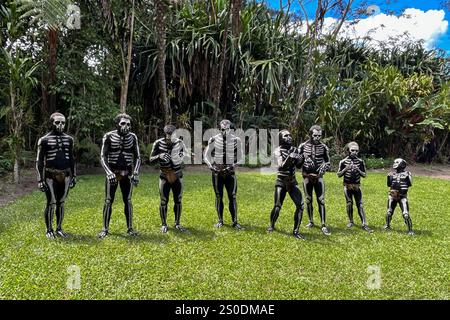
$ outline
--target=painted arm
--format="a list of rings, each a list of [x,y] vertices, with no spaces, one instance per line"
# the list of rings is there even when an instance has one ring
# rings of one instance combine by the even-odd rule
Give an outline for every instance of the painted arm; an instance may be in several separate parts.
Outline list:
[[[358,169],[359,171],[359,175],[360,173],[361,177],[365,178],[367,176],[365,162],[362,160],[361,159],[360,165]]]
[[[139,174],[141,163],[141,157],[139,148],[139,144],[138,139],[136,135],[133,135],[134,141],[134,146],[133,151],[135,163],[133,171],[133,175],[136,176],[140,175]]]
[[[408,170],[407,174],[408,172],[408,179],[407,177],[408,181],[407,179],[408,187],[412,186],[412,176],[410,172]]]
[[[150,161],[151,163],[159,159],[159,142],[157,141],[155,141],[154,145],[153,143],[152,151],[150,155]]]
[[[69,152],[69,156],[71,175],[71,180],[69,186],[70,188],[74,188],[76,184],[76,167],[74,153],[74,141],[73,137],[70,137],[70,143],[69,148],[70,148]]]
[[[327,171],[329,170],[331,166],[330,161],[329,152],[328,147],[324,145],[324,157],[323,155],[324,162],[319,168],[319,174],[322,175]]]
[[[387,186],[390,187],[392,186],[393,179],[392,172],[390,172],[387,176]]]
[[[102,140],[101,157],[101,164],[106,173],[107,177],[108,180],[113,184],[117,183],[116,177],[108,165],[107,161],[107,157],[109,152],[109,146],[110,142],[109,137],[106,133]]]
[[[349,168],[345,165],[345,161],[343,160],[341,160],[339,164],[339,169],[337,173],[338,178],[339,177],[342,177],[348,169]]]
[[[210,169],[214,171],[215,171],[213,166],[212,163],[212,159],[210,159],[211,154],[210,153],[210,146],[214,143],[214,139],[213,137],[209,139],[207,146],[205,149],[204,156],[204,160],[208,167]]]
[[[45,159],[44,152],[42,146],[42,139],[41,137],[38,141],[37,151],[36,166],[37,175],[38,187],[41,191],[45,192],[47,189],[47,187],[44,181]]]

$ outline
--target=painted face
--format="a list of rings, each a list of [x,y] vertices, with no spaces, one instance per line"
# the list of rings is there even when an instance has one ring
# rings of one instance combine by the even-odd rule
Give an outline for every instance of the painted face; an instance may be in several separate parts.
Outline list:
[[[165,133],[165,139],[166,143],[170,143],[168,144],[172,143],[172,133]]]
[[[287,131],[283,131],[281,135],[282,143],[288,145],[292,145],[293,140],[292,137],[291,133]]]
[[[352,145],[349,149],[349,153],[351,157],[357,157],[357,156],[359,152],[359,147],[355,145]]]
[[[55,116],[53,120],[53,126],[56,132],[63,133],[65,126],[65,121],[66,121],[64,116]]]
[[[395,159],[393,165],[393,169],[404,169],[406,166],[406,161],[400,158],[396,158],[398,159]]]
[[[231,129],[231,122],[227,121],[222,121],[220,124],[220,130],[223,136],[224,134],[224,136],[230,133]]]
[[[164,127],[164,138],[166,142],[166,143],[171,144],[173,142],[174,136],[174,132],[176,131],[176,127],[171,125],[168,125]]]
[[[316,144],[318,144],[320,142],[322,135],[322,131],[320,130],[313,130],[312,134],[311,138],[312,136],[312,141]]]
[[[131,124],[130,120],[125,118],[121,118],[118,124],[118,130],[120,134],[124,135],[129,133],[130,132]]]

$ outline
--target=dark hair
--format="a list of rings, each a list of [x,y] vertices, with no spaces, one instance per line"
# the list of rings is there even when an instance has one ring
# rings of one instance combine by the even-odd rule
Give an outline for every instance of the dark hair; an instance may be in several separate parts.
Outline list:
[[[169,124],[165,126],[163,130],[165,134],[172,134],[176,129],[176,127],[174,125],[170,124]]]
[[[121,113],[117,115],[116,116],[114,119],[115,124],[117,124],[121,121],[120,120],[124,118],[129,120],[131,121],[132,119],[130,115],[129,117],[129,115],[125,113]]]

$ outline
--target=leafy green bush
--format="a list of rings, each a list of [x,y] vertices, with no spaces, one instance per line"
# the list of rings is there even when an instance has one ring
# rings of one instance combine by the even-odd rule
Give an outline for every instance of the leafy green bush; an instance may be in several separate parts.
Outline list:
[[[149,164],[149,158],[153,147],[153,143],[151,143],[147,144],[141,141],[139,143],[139,147],[141,156],[141,160],[142,164]]]
[[[392,158],[384,158],[366,157],[368,158],[363,158],[365,162],[367,170],[368,169],[385,169],[390,168],[392,164],[394,159]]]
[[[13,168],[12,160],[8,158],[6,158],[0,155],[0,176],[2,176],[9,172],[11,172]]]
[[[77,158],[77,162],[86,166],[95,166],[99,165],[100,161],[100,147],[89,139],[86,138],[75,144],[75,153]]]

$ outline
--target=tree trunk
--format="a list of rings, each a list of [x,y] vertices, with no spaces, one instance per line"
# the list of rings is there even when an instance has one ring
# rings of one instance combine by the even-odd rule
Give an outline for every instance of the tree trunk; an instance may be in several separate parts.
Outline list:
[[[346,7],[337,26],[333,32],[333,38],[336,38],[340,31],[344,23],[352,5],[353,1],[354,0],[348,0],[347,6]]]
[[[20,170],[19,163],[20,153],[20,149],[18,148],[16,148],[14,156],[14,166],[13,170],[14,174],[14,182],[15,184],[19,184],[20,182]]]
[[[289,128],[295,137],[299,137],[299,129],[301,120],[300,116],[303,111],[304,106],[308,99],[306,95],[307,92],[311,92],[312,88],[312,80],[310,79],[313,73],[314,63],[314,53],[317,48],[317,43],[319,34],[322,28],[322,24],[326,8],[322,7],[322,1],[320,0],[318,2],[314,23],[314,27],[312,30],[312,34],[310,34],[310,30],[309,25],[307,35],[310,39],[307,58],[305,64],[305,69],[301,77],[299,84],[299,92],[296,105],[296,109],[292,120],[290,124]]]
[[[52,113],[56,111],[56,96],[50,92],[50,86],[55,84],[56,78],[56,71],[57,49],[57,29],[50,28],[47,33],[48,49],[48,56],[47,63],[48,69],[43,71],[42,82],[42,107],[41,105],[42,116],[45,118]]]
[[[125,114],[126,110],[129,82],[129,78],[131,66],[132,54],[133,39],[134,29],[135,5],[135,0],[132,1],[131,16],[129,19],[128,28],[130,33],[129,38],[127,50],[127,57],[121,89],[120,106],[120,111]]]
[[[159,94],[160,100],[165,117],[165,122],[166,124],[171,122],[172,116],[167,95],[167,87],[165,71],[166,51],[165,53],[166,45],[166,20],[167,8],[166,4],[164,0],[155,0],[155,22],[156,30],[155,37],[157,49],[157,70],[158,78]]]
[[[14,86],[12,82],[10,82],[10,99],[12,118],[12,132],[13,140],[12,145],[14,160],[14,165],[13,169],[14,181],[15,184],[19,184],[20,180],[20,176],[19,172],[20,170],[19,166],[20,152],[20,144],[18,141],[19,136],[21,127],[21,120],[19,116],[18,110],[16,108],[16,94]]]
[[[214,113],[213,118],[216,125],[219,121],[220,105],[222,89],[224,69],[226,58],[227,44],[229,28],[229,24],[231,8],[231,2],[230,0],[226,13],[224,31],[223,31],[221,47],[221,52],[219,60],[219,65],[216,70],[215,83],[213,83],[214,88],[213,93]]]
[[[237,38],[239,36],[241,23],[240,25],[240,13],[242,5],[242,0],[232,0],[232,34],[233,38]]]

